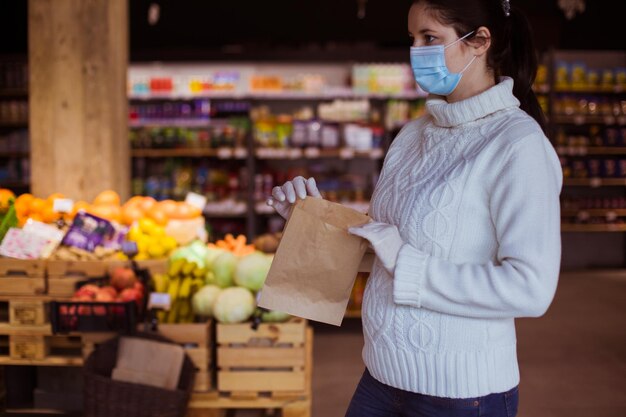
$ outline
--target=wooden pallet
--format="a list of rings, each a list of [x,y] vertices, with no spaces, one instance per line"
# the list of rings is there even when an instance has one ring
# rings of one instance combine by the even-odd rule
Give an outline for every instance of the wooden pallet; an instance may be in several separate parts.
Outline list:
[[[82,353],[82,338],[76,335],[68,336],[52,335],[49,326],[19,326],[1,325],[0,330],[0,365],[33,365],[56,366],[82,366],[83,362]]]
[[[4,297],[2,300],[0,297],[0,323],[7,323],[13,326],[35,326],[49,324],[49,300],[43,297]]]
[[[222,416],[225,410],[232,409],[280,409],[283,417],[311,417],[311,389],[313,334],[312,329],[306,327],[305,332],[304,354],[305,358],[304,366],[305,382],[304,388],[301,392],[272,390],[266,392],[258,391],[244,391],[239,389],[231,391],[215,391],[204,393],[193,393],[189,405],[188,417],[213,417]],[[282,341],[297,340],[297,333],[292,321],[284,332],[271,331],[272,337]],[[259,329],[263,332],[268,329]]]

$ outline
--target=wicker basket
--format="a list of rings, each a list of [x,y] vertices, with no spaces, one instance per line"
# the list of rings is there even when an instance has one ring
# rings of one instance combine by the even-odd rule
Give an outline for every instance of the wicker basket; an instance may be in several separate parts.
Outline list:
[[[97,346],[87,359],[84,366],[84,392],[85,396],[84,417],[182,417],[186,415],[187,405],[191,392],[196,371],[193,363],[186,353],[177,390],[169,390],[143,385],[111,380],[111,373],[116,364],[119,337]],[[169,339],[150,333],[136,333],[131,336],[168,343],[172,343]]]

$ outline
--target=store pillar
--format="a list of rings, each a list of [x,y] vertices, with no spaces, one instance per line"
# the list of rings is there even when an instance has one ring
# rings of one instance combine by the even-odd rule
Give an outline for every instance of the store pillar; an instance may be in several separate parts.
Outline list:
[[[128,0],[29,0],[28,10],[30,92],[30,112],[32,193],[42,197],[57,191],[77,199],[90,200],[103,189],[114,189],[126,200],[130,192],[130,162],[127,132],[127,108],[126,85],[128,58]]]

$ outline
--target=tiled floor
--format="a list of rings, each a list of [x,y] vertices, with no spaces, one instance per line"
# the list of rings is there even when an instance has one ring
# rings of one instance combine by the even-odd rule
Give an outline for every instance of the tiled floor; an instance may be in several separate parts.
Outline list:
[[[521,373],[519,417],[626,417],[626,272],[610,275],[567,273],[562,275],[556,297],[548,313],[543,318],[517,320],[518,348]],[[363,369],[360,353],[363,341],[359,321],[351,320],[340,329],[316,325],[313,417],[342,417]]]

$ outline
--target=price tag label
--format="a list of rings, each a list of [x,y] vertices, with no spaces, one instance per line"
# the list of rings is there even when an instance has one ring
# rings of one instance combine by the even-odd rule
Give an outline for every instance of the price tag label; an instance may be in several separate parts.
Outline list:
[[[340,150],[339,155],[341,159],[353,159],[355,155],[355,153],[353,149],[351,148],[343,148],[341,149]]]
[[[609,211],[606,213],[606,217],[607,221],[611,222],[615,222],[617,219],[617,213],[613,211]]]
[[[381,159],[383,156],[383,150],[379,148],[375,148],[370,151],[370,158],[373,159]]]
[[[234,157],[238,159],[245,159],[247,156],[247,152],[246,148],[242,148],[240,147],[241,148],[236,148],[234,151]]]
[[[306,148],[304,153],[306,158],[312,158],[310,159],[319,158],[320,156],[320,152],[319,148],[313,147],[308,147],[310,148]]]
[[[228,159],[232,158],[233,154],[233,150],[230,148],[222,147],[224,148],[220,148],[217,150],[217,154],[218,158],[223,159]]]
[[[73,209],[74,205],[74,204],[73,200],[69,199],[55,199],[53,203],[53,211],[59,213],[71,213]]]
[[[591,178],[590,182],[590,186],[593,188],[597,188],[601,186],[602,184],[602,179],[597,177],[593,177],[595,178]]]
[[[205,196],[196,193],[190,192],[186,195],[185,202],[186,203],[197,208],[202,211],[203,211],[206,205],[207,199]]]
[[[576,115],[573,120],[575,125],[582,125],[586,123],[586,117],[583,115]]]
[[[301,149],[297,148],[293,149],[290,149],[289,152],[289,157],[292,159],[297,159],[302,158],[303,153]]]
[[[149,296],[148,305],[148,309],[158,309],[168,311],[170,310],[171,303],[171,299],[169,293],[160,293],[152,292]]]

